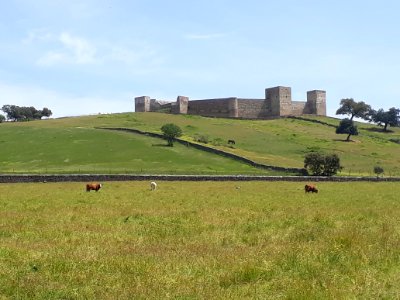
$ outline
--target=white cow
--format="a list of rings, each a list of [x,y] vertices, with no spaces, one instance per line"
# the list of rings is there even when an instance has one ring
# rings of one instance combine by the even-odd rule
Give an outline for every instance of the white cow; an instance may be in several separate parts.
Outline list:
[[[157,189],[157,185],[156,182],[151,182],[150,185],[150,189],[153,191]]]

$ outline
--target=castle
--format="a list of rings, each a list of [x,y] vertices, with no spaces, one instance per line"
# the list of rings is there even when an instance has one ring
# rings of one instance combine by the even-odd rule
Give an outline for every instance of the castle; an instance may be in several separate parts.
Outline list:
[[[176,102],[168,102],[158,101],[147,96],[135,97],[135,112],[163,112],[177,114],[183,114],[198,115],[210,117],[235,118],[252,119],[264,119],[285,116],[299,116],[305,114],[319,115],[326,116],[326,92],[321,90],[313,90],[307,92],[307,101],[292,101],[291,88],[280,86],[265,89],[265,99],[252,99],[232,97],[228,98],[209,99],[199,100],[189,100],[189,98],[184,96],[178,96]]]

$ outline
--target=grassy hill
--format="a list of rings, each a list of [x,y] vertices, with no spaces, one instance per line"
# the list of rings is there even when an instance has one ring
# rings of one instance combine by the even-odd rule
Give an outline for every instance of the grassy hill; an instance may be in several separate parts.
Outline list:
[[[360,136],[352,137],[353,142],[344,142],[345,136],[335,134],[335,129],[327,124],[337,125],[338,119],[323,117],[308,117],[325,124],[289,118],[270,120],[241,120],[210,118],[186,115],[171,115],[159,113],[123,113],[76,117],[20,123],[0,123],[0,172],[36,172],[59,173],[72,172],[91,173],[95,172],[118,173],[184,173],[259,174],[265,172],[232,160],[179,145],[172,148],[161,146],[165,143],[159,139],[122,132],[99,130],[94,127],[125,127],[160,133],[160,127],[166,123],[175,123],[183,129],[183,139],[191,141],[198,135],[208,136],[209,146],[240,155],[264,164],[286,167],[302,167],[305,154],[310,151],[335,152],[340,156],[344,168],[341,174],[350,175],[371,175],[374,165],[383,166],[386,175],[400,175],[400,145],[390,140],[400,140],[400,129],[396,128],[390,133],[377,132],[378,126],[359,123]],[[233,148],[226,146],[227,139],[232,139],[237,142]]]

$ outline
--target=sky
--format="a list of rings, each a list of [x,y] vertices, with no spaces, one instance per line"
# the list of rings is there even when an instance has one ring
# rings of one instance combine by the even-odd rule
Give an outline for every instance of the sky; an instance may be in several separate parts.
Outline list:
[[[175,101],[178,95],[186,96],[190,99],[201,99],[225,97],[264,98],[266,88],[277,86],[288,86],[292,88],[292,100],[306,101],[306,91],[318,89],[327,91],[327,115],[334,116],[342,98],[350,98],[370,104],[374,109],[400,107],[400,1],[338,0],[277,0],[136,0],[0,0],[0,108],[4,105],[33,106],[38,109],[49,108],[55,117],[134,111],[134,97],[146,95],[156,99]]]

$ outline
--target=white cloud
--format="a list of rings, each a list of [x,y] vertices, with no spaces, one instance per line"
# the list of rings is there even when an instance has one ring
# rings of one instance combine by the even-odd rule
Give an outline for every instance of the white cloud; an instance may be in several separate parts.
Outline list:
[[[96,48],[86,40],[82,38],[72,36],[68,33],[62,33],[59,38],[59,39],[65,47],[71,51],[77,63],[93,63],[95,60]]]
[[[54,47],[61,46],[61,50],[50,50],[36,62],[40,65],[70,64],[92,64],[97,62],[96,51],[97,53],[96,47],[87,40],[81,37],[74,36],[67,32],[63,32],[57,36],[48,33],[44,35],[48,40],[52,40],[54,42],[59,44]],[[40,35],[31,34],[27,41],[43,40],[42,36]]]
[[[22,40],[22,43],[25,44],[31,44],[37,41],[41,41],[40,42],[52,40],[54,39],[54,35],[50,33],[47,29],[43,28],[39,28],[37,29],[33,29],[28,32],[28,36]]]

